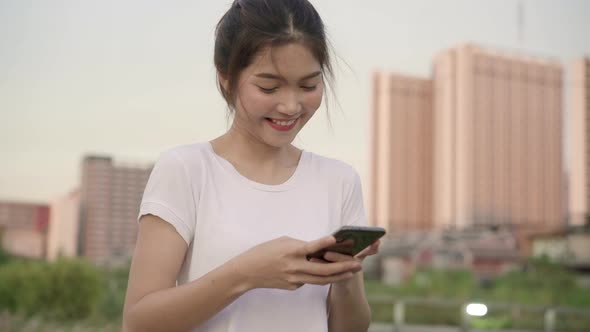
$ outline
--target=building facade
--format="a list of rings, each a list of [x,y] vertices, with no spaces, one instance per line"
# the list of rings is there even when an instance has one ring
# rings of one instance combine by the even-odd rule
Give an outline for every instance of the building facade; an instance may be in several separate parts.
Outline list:
[[[571,225],[582,225],[586,223],[586,219],[589,212],[590,202],[590,117],[590,57],[579,59],[574,61],[571,67],[571,137],[569,159],[570,157],[570,165],[569,187],[570,191],[569,204],[569,216]]]
[[[74,257],[78,255],[78,239],[80,212],[80,191],[77,189],[65,195],[54,200],[51,204],[50,220],[48,233],[47,250],[47,259],[53,261],[60,257]]]
[[[141,200],[152,166],[134,166],[116,165],[110,157],[98,156],[86,156],[82,163],[82,178],[80,192],[80,214],[78,248],[79,253],[97,264],[115,263],[125,263],[131,256],[135,245],[137,233],[137,218]]]
[[[372,149],[368,213],[370,222],[391,231],[424,230],[432,227],[432,84],[430,80],[390,73],[380,72],[373,75],[373,101],[371,149]]]
[[[463,227],[475,224],[515,225],[521,227],[562,227],[564,223],[562,145],[562,93],[563,89],[561,65],[555,61],[492,51],[468,44],[444,51],[436,57],[434,67],[434,205],[433,209],[434,223],[437,227],[448,228]]]
[[[47,233],[49,222],[49,206],[41,204],[18,202],[0,202],[0,242],[2,249],[12,255],[31,258],[46,259],[46,253]]]

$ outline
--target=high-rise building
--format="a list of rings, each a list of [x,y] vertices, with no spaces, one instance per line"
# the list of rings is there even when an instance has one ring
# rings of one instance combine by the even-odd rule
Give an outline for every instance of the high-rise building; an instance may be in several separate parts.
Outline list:
[[[139,212],[140,201],[151,170],[151,166],[147,167],[116,165],[110,157],[98,156],[86,156],[82,164],[82,179],[80,193],[80,224],[79,253],[97,264],[114,263],[123,263],[131,256],[135,245],[137,233],[137,224],[136,219]]]
[[[41,204],[18,202],[0,202],[0,243],[5,251],[13,255],[34,258],[44,259],[46,255],[47,230],[49,221],[49,206]]]
[[[570,162],[570,166],[569,187],[570,191],[569,204],[569,210],[570,224],[577,225],[581,225],[585,223],[590,207],[590,57],[579,59],[574,61],[571,67],[571,140],[570,145],[571,149],[569,154]]]
[[[51,261],[55,260],[59,257],[73,257],[78,255],[78,230],[80,215],[80,191],[77,189],[65,195],[54,200],[51,204],[50,222],[49,225],[47,247],[47,259]]]
[[[369,192],[369,222],[392,231],[424,230],[432,228],[432,84],[430,80],[382,72],[373,75],[373,106],[371,138],[371,180]]]
[[[557,61],[496,52],[471,45],[463,45],[443,52],[436,57],[434,67],[434,224],[439,227],[460,227],[476,224],[506,224],[524,227],[560,227],[564,224],[562,148],[562,67]]]

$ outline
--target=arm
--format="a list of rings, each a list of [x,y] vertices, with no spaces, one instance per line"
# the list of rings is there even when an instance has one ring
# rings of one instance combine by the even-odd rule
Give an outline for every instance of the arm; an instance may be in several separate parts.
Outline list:
[[[348,332],[367,331],[371,321],[371,310],[365,295],[363,273],[359,270],[352,279],[337,282],[332,284],[330,290],[327,303],[328,307],[328,324],[330,332]],[[331,262],[358,261],[362,262],[365,257],[377,254],[381,242],[378,240],[370,246],[354,257],[348,256],[333,252],[327,252],[324,256],[325,260]]]
[[[306,256],[334,244],[336,240],[330,236],[314,241],[306,242],[284,237],[266,242],[252,248],[198,279],[184,285],[176,287],[176,279],[187,250],[187,244],[171,225],[159,218],[152,215],[144,215],[140,223],[139,234],[131,268],[124,311],[124,330],[129,332],[142,331],[187,331],[200,325],[213,316],[250,289],[259,288],[296,289],[306,283],[324,285],[349,279],[361,268],[358,261],[346,261],[329,264],[314,263],[307,261]]]
[[[369,327],[371,319],[371,311],[365,296],[363,275],[362,271],[356,273],[354,277],[348,280],[332,284],[330,290],[327,301],[328,311],[328,326],[330,332],[354,332],[367,331]],[[366,225],[366,219],[363,204],[362,192],[360,178],[355,170],[347,174],[350,178],[345,182],[343,207],[342,210],[342,225]],[[354,257],[340,254],[333,252],[328,252],[324,255],[324,259],[329,262],[333,262],[356,261],[361,262],[366,256],[376,254],[379,246],[379,240]]]
[[[195,281],[176,287],[176,279],[184,258],[187,248],[187,244],[171,225],[157,217],[152,215],[145,215],[140,223],[138,238],[131,267],[124,311],[124,330],[129,332],[140,331],[186,331],[197,326],[214,315],[232,302],[248,290],[248,286],[238,278],[235,272],[235,266],[231,261],[214,270]]]
[[[328,324],[330,332],[352,332],[367,331],[369,327],[371,319],[371,311],[365,296],[363,272],[357,272],[354,277],[348,280],[332,284],[330,290],[328,297],[329,319]]]

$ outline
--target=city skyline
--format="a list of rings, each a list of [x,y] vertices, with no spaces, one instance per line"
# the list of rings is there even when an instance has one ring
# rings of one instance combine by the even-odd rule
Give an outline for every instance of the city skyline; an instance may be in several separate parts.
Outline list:
[[[204,1],[197,4],[178,1],[162,4],[140,1],[88,3],[53,2],[49,4],[0,1],[0,110],[4,120],[0,125],[0,149],[4,155],[0,168],[0,200],[47,202],[65,194],[80,183],[79,162],[87,154],[106,154],[147,163],[155,160],[161,151],[171,146],[210,139],[223,133],[226,126],[225,106],[215,87],[212,60],[213,28],[230,2]],[[323,110],[307,126],[295,143],[304,148],[346,161],[360,172],[366,193],[368,185],[370,86],[371,74],[375,69],[394,70],[417,76],[429,76],[431,59],[440,50],[469,40],[477,44],[556,58],[565,69],[567,63],[590,53],[590,40],[584,36],[590,25],[584,13],[590,12],[590,2],[523,1],[525,9],[522,43],[518,38],[516,1],[498,3],[491,1],[454,1],[452,7],[447,3],[423,1],[375,1],[342,5],[339,1],[311,1],[323,17],[336,52],[340,58],[336,90],[341,109],[332,101],[330,110],[333,126],[331,132]],[[566,71],[566,90],[569,84]]]

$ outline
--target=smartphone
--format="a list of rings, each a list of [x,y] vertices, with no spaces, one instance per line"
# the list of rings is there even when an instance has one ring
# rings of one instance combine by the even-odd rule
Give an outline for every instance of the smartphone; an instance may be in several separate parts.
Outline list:
[[[318,258],[323,259],[324,254],[328,251],[336,252],[352,256],[356,255],[386,234],[385,228],[377,227],[353,226],[343,226],[332,235],[336,238],[336,244],[307,256],[308,260],[312,258]]]

